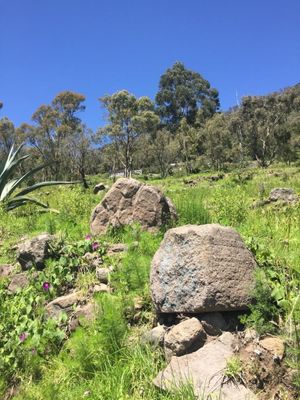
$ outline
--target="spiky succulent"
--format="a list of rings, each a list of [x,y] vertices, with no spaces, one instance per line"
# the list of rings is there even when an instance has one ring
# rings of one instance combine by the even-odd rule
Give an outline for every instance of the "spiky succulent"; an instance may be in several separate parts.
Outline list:
[[[6,210],[9,211],[28,203],[33,203],[44,208],[48,208],[48,205],[36,199],[26,196],[30,193],[42,187],[63,184],[69,184],[73,182],[57,181],[52,181],[40,182],[24,188],[15,193],[15,192],[25,180],[44,168],[45,168],[45,164],[32,169],[20,177],[18,178],[12,178],[15,174],[17,167],[30,156],[28,155],[18,156],[24,144],[22,144],[15,151],[13,146],[12,146],[8,155],[4,161],[0,161],[0,205],[3,205]]]

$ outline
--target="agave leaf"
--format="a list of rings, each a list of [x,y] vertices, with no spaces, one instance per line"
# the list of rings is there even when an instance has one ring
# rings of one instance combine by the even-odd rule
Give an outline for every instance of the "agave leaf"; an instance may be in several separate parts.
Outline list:
[[[37,189],[48,186],[60,185],[69,184],[76,184],[81,182],[79,181],[70,182],[66,181],[47,181],[45,182],[41,182],[28,187],[25,189],[19,192],[18,192],[16,196],[23,196]]]
[[[12,174],[15,169],[21,162],[29,157],[29,155],[25,155],[14,161],[14,159],[13,158],[9,164],[6,163],[2,172],[0,176],[0,193],[3,190],[5,185],[6,185],[7,181]]]
[[[16,208],[26,204],[28,203],[32,203],[40,206],[44,208],[48,208],[48,205],[39,201],[35,199],[23,196],[17,196],[12,199],[7,201],[6,204],[6,209],[9,211]]]
[[[20,178],[15,180],[14,183],[15,184],[11,186],[9,192],[5,195],[7,196],[11,195],[13,192],[23,181],[31,176],[42,169],[48,166],[50,164],[43,164],[29,171],[21,177]],[[1,196],[0,199],[1,201]]]
[[[9,195],[12,191],[12,189],[18,180],[19,179],[16,179],[12,180],[7,183],[6,184],[3,189],[1,193],[0,191],[0,201],[4,201],[6,197],[10,196]]]

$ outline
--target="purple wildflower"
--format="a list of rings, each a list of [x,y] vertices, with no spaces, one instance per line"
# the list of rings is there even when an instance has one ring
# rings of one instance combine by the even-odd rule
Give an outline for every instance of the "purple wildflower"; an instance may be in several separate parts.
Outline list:
[[[24,332],[19,335],[19,339],[22,343],[23,342],[26,340],[27,336],[25,332]]]
[[[99,248],[99,243],[95,242],[93,242],[92,245],[92,250],[95,251]]]
[[[89,234],[85,236],[85,240],[91,240],[91,238],[92,238],[90,234]]]
[[[45,291],[48,291],[49,290],[51,285],[50,284],[49,282],[44,282],[42,286]]]

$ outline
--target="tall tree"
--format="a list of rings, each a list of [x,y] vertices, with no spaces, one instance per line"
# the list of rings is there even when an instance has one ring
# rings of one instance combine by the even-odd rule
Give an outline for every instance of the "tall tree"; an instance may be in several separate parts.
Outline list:
[[[202,77],[199,73],[186,69],[182,62],[177,62],[161,76],[159,84],[159,90],[156,96],[157,111],[162,120],[163,124],[167,126],[173,132],[177,129],[182,118],[186,118],[187,123],[193,125],[196,120],[197,112],[199,122],[203,123],[206,119],[214,114],[219,107],[218,91],[210,86],[209,82]]]
[[[212,167],[215,169],[219,170],[223,167],[225,162],[232,162],[232,136],[229,130],[228,130],[226,117],[222,113],[217,113],[210,119],[206,123],[204,128],[206,155],[208,158]]]
[[[8,155],[10,150],[12,146],[15,142],[16,140],[15,129],[14,124],[6,117],[4,117],[0,119],[0,154],[1,158],[5,158]]]
[[[137,138],[141,135],[147,132],[155,130],[159,123],[159,119],[154,111],[154,106],[150,99],[145,97],[137,98],[125,89],[110,96],[105,96],[99,99],[102,104],[108,111],[108,125],[98,131],[101,136],[109,137],[111,142],[114,156],[124,168],[124,176],[130,176],[133,165],[134,152],[137,144]]]
[[[44,162],[49,163],[50,176],[55,179],[59,179],[63,177],[69,177],[71,173],[70,167],[73,166],[68,157],[69,153],[68,148],[70,142],[80,127],[81,122],[76,113],[85,110],[83,103],[85,99],[83,95],[67,91],[65,91],[56,96],[50,105],[43,105],[38,108],[32,117],[34,123],[32,126],[23,124],[22,128],[27,134],[30,143],[36,150]]]

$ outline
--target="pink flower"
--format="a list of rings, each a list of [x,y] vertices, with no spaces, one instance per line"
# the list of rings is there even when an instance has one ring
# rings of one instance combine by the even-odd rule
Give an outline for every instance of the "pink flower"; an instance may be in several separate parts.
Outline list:
[[[42,286],[45,291],[48,291],[50,288],[51,284],[48,282],[44,282]]]
[[[89,234],[85,236],[85,240],[91,240],[91,238],[92,238],[90,234]]]
[[[95,242],[93,242],[92,245],[92,250],[95,251],[99,248],[99,243]]]
[[[27,336],[25,332],[24,332],[19,335],[19,339],[22,343],[23,342],[26,340]]]

